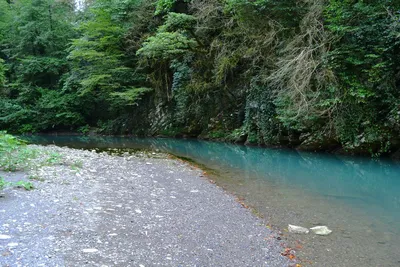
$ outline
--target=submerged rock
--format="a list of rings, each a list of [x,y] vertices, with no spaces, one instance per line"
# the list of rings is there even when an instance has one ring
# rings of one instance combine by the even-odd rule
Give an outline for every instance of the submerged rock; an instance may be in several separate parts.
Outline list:
[[[332,234],[332,230],[331,230],[326,226],[317,226],[309,229],[312,230],[315,234],[319,235],[323,235],[325,236],[330,234],[331,232]]]
[[[307,228],[299,226],[291,225],[289,223],[288,227],[288,231],[291,233],[304,234],[308,234],[309,232],[309,230]]]

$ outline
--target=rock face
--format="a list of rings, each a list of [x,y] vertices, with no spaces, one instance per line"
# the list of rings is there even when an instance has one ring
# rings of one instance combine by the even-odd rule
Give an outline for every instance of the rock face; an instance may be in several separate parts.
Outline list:
[[[394,153],[391,157],[393,160],[400,160],[400,148],[398,151]]]
[[[302,143],[295,149],[302,151],[331,151],[339,146],[339,144],[336,139],[332,136],[328,136],[308,135],[305,134],[300,136],[300,141],[302,141]]]
[[[304,234],[308,234],[309,232],[309,230],[307,228],[299,226],[294,225],[290,225],[289,223],[288,228],[289,232],[291,233]]]
[[[325,236],[330,234],[333,232],[326,226],[317,226],[309,229],[312,230],[315,234],[320,235],[321,235]]]

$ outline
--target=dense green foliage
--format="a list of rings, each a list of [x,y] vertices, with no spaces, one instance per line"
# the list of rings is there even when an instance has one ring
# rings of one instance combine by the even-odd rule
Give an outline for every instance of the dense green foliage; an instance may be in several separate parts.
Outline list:
[[[39,131],[53,128],[77,125],[83,121],[79,113],[74,110],[74,99],[71,95],[67,95],[59,89],[64,76],[68,71],[67,54],[66,49],[71,39],[75,34],[70,16],[73,12],[73,8],[67,3],[58,1],[34,0],[35,1],[21,0],[11,4],[2,2],[2,12],[7,15],[2,16],[9,19],[2,24],[0,36],[1,56],[5,61],[7,70],[6,75],[7,83],[1,87],[0,112],[0,125],[4,128],[21,132]]]
[[[331,150],[341,147],[356,153],[383,153],[399,148],[400,120],[400,2],[392,0],[379,1],[297,0],[153,0],[106,0],[88,1],[86,10],[75,10],[71,1],[41,0],[23,0],[13,2],[2,0],[0,5],[0,128],[15,132],[78,130],[86,132],[94,128],[98,133],[117,134],[187,136],[245,142],[262,145],[285,145],[313,150]]]

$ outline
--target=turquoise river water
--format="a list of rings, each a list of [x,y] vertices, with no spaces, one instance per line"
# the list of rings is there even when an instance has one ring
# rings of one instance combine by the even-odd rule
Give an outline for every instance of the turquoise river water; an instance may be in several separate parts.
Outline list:
[[[77,148],[94,149],[120,148],[125,149],[151,149],[189,158],[214,171],[209,171],[212,180],[227,191],[234,194],[251,207],[271,227],[282,232],[282,239],[286,241],[288,246],[297,248],[296,255],[302,266],[400,266],[400,164],[393,161],[312,153],[305,153],[289,150],[261,148],[230,144],[193,140],[114,137],[46,136],[25,137],[30,142],[38,144],[52,144]],[[309,234],[304,236],[287,233],[287,223],[309,227],[317,225],[326,225],[334,231],[327,238]]]

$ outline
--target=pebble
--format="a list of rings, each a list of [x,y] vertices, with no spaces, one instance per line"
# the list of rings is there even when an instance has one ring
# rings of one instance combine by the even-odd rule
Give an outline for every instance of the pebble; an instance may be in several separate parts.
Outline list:
[[[10,239],[11,237],[12,236],[0,234],[0,240]]]
[[[85,253],[93,253],[98,252],[98,250],[94,248],[90,248],[86,249],[81,250]]]

